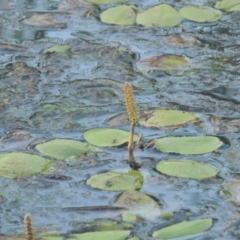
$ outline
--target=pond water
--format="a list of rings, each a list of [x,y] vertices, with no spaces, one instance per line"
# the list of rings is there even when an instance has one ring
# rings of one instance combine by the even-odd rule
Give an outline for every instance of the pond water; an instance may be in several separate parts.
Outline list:
[[[157,172],[155,167],[159,161],[167,158],[182,159],[181,155],[158,152],[154,147],[143,151],[135,150],[135,159],[142,166],[139,170],[145,176],[144,185],[140,191],[153,197],[159,205],[162,213],[174,213],[170,221],[160,217],[148,220],[144,219],[136,223],[131,229],[133,235],[145,240],[150,239],[153,230],[186,220],[192,220],[202,218],[213,218],[213,225],[210,230],[194,239],[240,239],[238,192],[232,193],[228,202],[221,194],[222,185],[230,181],[238,181],[240,174],[240,55],[238,51],[240,47],[240,12],[224,12],[220,20],[209,23],[199,23],[184,19],[180,25],[172,28],[144,27],[139,25],[121,26],[102,23],[98,15],[110,5],[86,5],[69,10],[59,8],[60,0],[1,0],[0,8],[0,153],[23,152],[41,155],[35,148],[35,144],[58,138],[65,138],[84,141],[83,134],[86,130],[99,127],[111,127],[129,131],[129,124],[123,120],[109,121],[115,117],[126,112],[122,89],[126,81],[133,85],[135,97],[139,110],[160,108],[180,110],[195,113],[202,121],[173,129],[169,128],[158,129],[136,126],[136,135],[143,133],[145,142],[151,139],[169,136],[210,135],[223,138],[226,144],[213,152],[196,156],[186,155],[183,159],[192,159],[209,163],[221,169],[217,177],[200,181],[183,178],[171,177]],[[92,188],[85,183],[93,175],[115,169],[129,170],[127,146],[104,148],[104,154],[93,154],[77,162],[65,161],[58,161],[49,174],[15,179],[0,177],[0,239],[9,236],[24,236],[23,219],[25,213],[31,213],[35,231],[39,233],[57,231],[64,235],[86,231],[88,224],[99,219],[110,219],[120,222],[121,210],[108,208],[121,192],[104,191]],[[190,67],[167,71],[156,69],[149,71],[140,71],[135,64],[140,60],[166,54],[181,56],[191,61]],[[163,1],[130,0],[128,3],[136,6],[142,11]],[[63,53],[44,53],[44,50],[57,45],[69,45],[71,50]],[[191,0],[186,4],[209,6],[213,7],[216,1],[210,0]],[[49,17],[45,20],[39,19],[30,25],[22,21],[39,13]],[[186,5],[185,1],[166,1],[177,10]],[[55,21],[51,26],[43,25],[50,22],[49,16]],[[171,37],[176,37],[177,42],[173,41]],[[93,206],[106,206],[99,209]],[[94,207],[90,210],[83,207]],[[57,161],[50,157],[46,158]]]

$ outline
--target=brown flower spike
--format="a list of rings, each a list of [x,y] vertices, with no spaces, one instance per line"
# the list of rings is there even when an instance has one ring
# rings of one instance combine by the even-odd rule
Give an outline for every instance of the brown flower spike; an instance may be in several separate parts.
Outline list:
[[[133,148],[134,132],[135,124],[138,122],[139,118],[139,114],[137,106],[135,102],[134,96],[133,93],[132,86],[130,83],[126,82],[123,89],[124,94],[124,98],[127,111],[129,120],[131,125],[130,130],[128,147],[129,153],[129,157],[131,162],[134,162]]]
[[[131,124],[135,124],[137,123],[139,118],[139,114],[137,106],[135,102],[134,96],[133,94],[132,85],[130,83],[126,82],[123,89],[124,94],[124,98],[127,111],[129,120]]]
[[[29,240],[34,240],[34,238],[32,224],[31,218],[29,214],[25,214],[24,219],[24,223],[25,229],[26,239]]]

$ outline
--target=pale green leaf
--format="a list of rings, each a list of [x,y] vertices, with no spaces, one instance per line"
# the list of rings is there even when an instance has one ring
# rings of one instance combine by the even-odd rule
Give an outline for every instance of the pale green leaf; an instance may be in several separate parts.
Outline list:
[[[74,156],[76,157],[86,153],[94,152],[98,152],[100,151],[98,148],[94,147],[87,143],[82,143],[82,142],[69,139],[56,139],[36,145],[36,149],[40,152],[44,154],[55,158],[60,160],[64,160]]]
[[[203,6],[187,6],[180,9],[179,12],[182,16],[183,17],[192,21],[199,22],[212,22],[216,21],[220,19],[222,14],[221,13],[220,11],[209,7]]]
[[[223,0],[221,1],[217,1],[214,7],[218,9],[225,10],[225,11],[229,11],[229,9],[234,7],[240,4],[240,0]]]
[[[169,160],[163,160],[161,161],[157,164],[156,169],[160,172],[171,176],[187,178],[199,180],[207,178],[214,177],[218,174],[219,170],[218,168],[212,165],[207,163],[190,160],[189,160],[167,159]]]
[[[14,152],[12,153],[0,154],[0,176],[2,176],[12,178],[20,178],[29,177],[40,173],[46,170],[50,167],[51,167],[51,162],[48,160],[42,157],[35,155],[26,153],[18,152]]]
[[[131,191],[125,191],[118,196],[114,202],[113,205],[119,207],[127,208],[129,212],[141,217],[145,219],[151,220],[156,218],[160,216],[161,212],[159,204],[152,198],[150,196],[138,191],[134,191],[129,190]]]
[[[219,138],[211,136],[196,136],[194,137],[167,137],[155,140],[155,144],[157,149],[163,152],[169,153],[190,154],[202,154],[206,153],[211,152],[219,148],[223,143],[223,142],[219,140]]]
[[[240,11],[240,4],[236,5],[226,10],[229,12],[238,11]]]
[[[117,191],[130,190],[139,189],[142,187],[143,183],[143,178],[142,173],[136,170],[132,170],[128,172],[124,172],[112,171],[108,172],[94,175],[90,178],[87,180],[87,184],[95,188],[112,191]]]
[[[129,132],[121,130],[116,129],[104,128],[94,128],[96,129],[91,129],[85,132],[83,136],[86,141],[95,146],[102,147],[118,146],[128,142],[129,138]],[[138,137],[138,136],[135,135],[134,137],[134,141],[137,141]]]
[[[130,233],[130,231],[128,230],[119,230],[117,231],[107,231],[99,232],[101,231],[93,232],[89,232],[85,233],[77,234],[74,235],[74,238],[68,239],[68,238],[65,240],[74,240],[72,239],[79,240],[114,240],[112,239],[117,240],[125,240]]]
[[[100,4],[98,5],[103,4],[112,4],[121,3],[125,3],[129,0],[89,0],[87,1],[95,4]]]
[[[181,15],[171,6],[167,4],[162,4],[155,6],[143,12],[138,14],[136,19],[137,23],[147,27],[159,26],[162,27],[173,27],[178,25],[181,23],[182,19]]]
[[[40,239],[43,240],[63,240],[63,237],[61,236],[44,236]]]
[[[174,110],[157,109],[153,110],[147,110],[143,111],[140,115],[139,124],[145,127],[151,127],[162,128],[166,127],[171,128],[177,128],[200,120],[197,116],[191,113],[182,111]]]
[[[45,49],[43,53],[64,53],[70,50],[72,48],[68,45],[57,45],[50,48],[46,49]]]
[[[135,7],[131,5],[130,6],[124,5],[121,6],[110,8],[100,14],[100,17],[101,21],[109,24],[124,25],[132,25],[135,23],[136,15],[136,11],[137,11]]]
[[[156,239],[170,239],[180,237],[197,234],[200,233],[207,231],[212,225],[212,219],[208,218],[209,219],[203,219],[191,221],[186,221],[167,227],[157,231],[153,232],[153,237]]]

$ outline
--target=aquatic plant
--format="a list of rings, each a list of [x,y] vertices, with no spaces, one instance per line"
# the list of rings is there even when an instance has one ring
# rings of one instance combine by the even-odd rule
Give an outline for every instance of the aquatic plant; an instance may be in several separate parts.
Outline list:
[[[125,104],[127,111],[129,121],[131,125],[130,130],[128,147],[129,153],[130,161],[134,161],[133,151],[133,147],[134,131],[135,126],[139,119],[139,114],[138,107],[137,107],[133,93],[132,86],[130,83],[126,82],[123,88]]]
[[[24,219],[24,223],[26,238],[26,240],[34,240],[33,228],[32,225],[31,216],[29,214],[25,214]]]

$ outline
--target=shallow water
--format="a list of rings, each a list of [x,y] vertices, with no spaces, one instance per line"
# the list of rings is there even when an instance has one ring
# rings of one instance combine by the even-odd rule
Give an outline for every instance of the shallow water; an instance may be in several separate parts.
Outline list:
[[[239,97],[240,79],[239,70],[240,18],[239,13],[225,13],[219,21],[212,23],[196,23],[184,20],[180,27],[162,29],[157,27],[149,28],[138,26],[117,26],[101,23],[98,18],[100,12],[107,7],[94,8],[92,12],[86,16],[87,9],[82,8],[72,11],[59,12],[56,7],[60,1],[23,1],[6,0],[0,3],[0,136],[0,149],[2,153],[16,151],[21,151],[40,154],[33,148],[37,143],[56,138],[69,138],[83,141],[83,132],[94,127],[109,127],[108,120],[118,115],[126,112],[122,95],[122,86],[127,80],[136,88],[135,97],[140,110],[159,107],[189,111],[198,115],[203,121],[176,129],[147,129],[137,125],[136,134],[143,133],[146,140],[169,135],[213,135],[224,137],[230,143],[213,152],[195,157],[194,159],[213,164],[220,169],[219,177],[205,181],[200,181],[170,177],[158,173],[154,168],[160,159],[173,158],[181,159],[181,155],[160,153],[153,148],[142,152],[138,150],[135,154],[137,161],[142,164],[140,171],[147,175],[144,186],[141,191],[154,197],[162,207],[162,212],[174,212],[174,217],[168,221],[161,218],[136,224],[133,233],[143,239],[152,239],[149,234],[156,228],[185,220],[210,217],[214,219],[213,227],[203,235],[193,239],[239,239],[240,234],[239,223],[239,208],[233,204],[226,201],[219,194],[221,184],[227,180],[239,178],[239,124],[233,121],[240,118]],[[81,230],[81,223],[105,218],[119,220],[119,211],[72,211],[64,208],[74,208],[90,206],[109,206],[120,192],[109,192],[94,189],[86,185],[86,180],[94,174],[115,169],[129,169],[127,162],[128,158],[127,147],[106,148],[107,155],[93,156],[87,160],[76,163],[62,161],[56,165],[53,177],[37,176],[31,178],[14,180],[6,178],[0,178],[0,235],[14,235],[23,234],[23,215],[30,212],[36,229],[42,233],[47,228],[65,234]],[[191,68],[170,72],[156,70],[146,73],[138,71],[135,64],[138,60],[164,54],[174,54],[187,57],[192,61]],[[67,24],[64,28],[26,26],[20,21],[37,12],[53,14],[57,22]],[[175,34],[197,38],[197,42],[189,46],[182,47],[166,44],[166,37]],[[65,53],[43,54],[43,50],[58,44],[71,45],[71,52]],[[139,1],[132,0],[129,4],[134,4],[143,10],[159,1]],[[21,131],[28,134],[23,138],[6,140],[9,133]],[[187,3],[213,6],[215,1],[192,1]],[[184,6],[184,1],[167,1],[178,9]],[[129,124],[118,124],[117,129],[129,130]],[[15,45],[14,49],[9,49],[10,44]],[[224,119],[220,123],[215,119]],[[184,159],[191,159],[194,157],[188,156]]]

